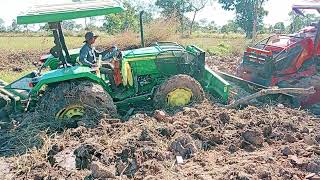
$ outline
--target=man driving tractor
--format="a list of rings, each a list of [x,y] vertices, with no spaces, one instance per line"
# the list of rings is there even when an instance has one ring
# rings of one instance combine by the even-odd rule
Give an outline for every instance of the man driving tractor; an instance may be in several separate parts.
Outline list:
[[[116,46],[112,46],[112,51],[110,52],[106,51],[100,52],[96,51],[93,45],[98,37],[97,35],[96,35],[92,32],[87,32],[85,35],[85,39],[84,44],[81,49],[80,52],[79,57],[79,61],[82,65],[92,67],[97,67],[96,61],[97,63],[97,57],[102,56],[101,60],[105,62],[100,69],[101,73],[107,74],[109,78],[111,85],[111,89],[116,89],[116,84],[114,76],[115,75],[114,68],[115,68],[113,62],[112,64],[113,57],[117,56],[118,49]]]
[[[82,47],[80,51],[79,59],[81,64],[83,65],[91,67],[95,67],[96,59],[97,56],[102,55],[102,59],[103,61],[107,61],[113,58],[118,50],[116,46],[112,46],[112,51],[110,52],[105,51],[101,52],[96,51],[94,47],[92,47],[98,37],[96,34],[95,36],[93,32],[87,32],[85,35],[85,39],[84,43],[85,43]]]

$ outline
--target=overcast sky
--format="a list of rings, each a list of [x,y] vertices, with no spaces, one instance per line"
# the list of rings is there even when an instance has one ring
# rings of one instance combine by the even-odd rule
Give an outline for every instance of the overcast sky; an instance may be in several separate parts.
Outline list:
[[[33,4],[43,4],[65,2],[72,1],[70,0],[0,0],[1,4],[0,9],[0,17],[5,21],[7,26],[12,23],[12,19],[16,18],[17,15],[26,10]],[[269,13],[265,20],[265,24],[274,24],[278,22],[283,22],[288,23],[289,19],[288,13],[291,11],[291,7],[293,4],[301,2],[301,0],[270,0],[265,4],[265,8]],[[198,21],[205,18],[208,22],[213,21],[218,25],[221,26],[227,23],[227,21],[234,18],[234,13],[232,12],[224,11],[218,3],[214,2],[202,10],[199,14],[197,18]],[[191,13],[187,16],[192,17]],[[80,22],[82,21],[77,21]]]

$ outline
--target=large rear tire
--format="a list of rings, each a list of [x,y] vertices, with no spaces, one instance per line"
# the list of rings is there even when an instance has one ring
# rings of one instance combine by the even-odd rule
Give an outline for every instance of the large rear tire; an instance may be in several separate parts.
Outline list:
[[[191,77],[187,75],[179,74],[181,75],[176,75],[170,78],[161,85],[160,86],[157,90],[154,96],[154,104],[156,108],[175,107],[182,107],[192,103],[196,103],[200,102],[204,100],[204,93],[203,89],[198,81]]]
[[[44,94],[39,101],[35,111],[39,113],[42,119],[62,121],[67,122],[74,123],[80,121],[84,122],[86,126],[90,127],[96,125],[102,116],[113,117],[117,117],[117,111],[112,99],[110,95],[104,90],[102,86],[86,80],[82,81],[63,82],[53,87],[48,87]]]
[[[12,109],[11,105],[11,101],[9,97],[5,95],[1,94],[0,95],[0,121],[9,121],[9,114],[11,114]]]

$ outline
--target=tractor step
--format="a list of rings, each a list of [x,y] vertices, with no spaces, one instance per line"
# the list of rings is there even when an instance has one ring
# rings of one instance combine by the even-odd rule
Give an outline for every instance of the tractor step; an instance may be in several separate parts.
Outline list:
[[[0,79],[0,87],[4,87],[4,86],[8,85],[8,83]]]
[[[21,98],[13,93],[20,93],[16,91],[14,92],[8,91],[10,90],[5,89],[5,86],[7,86],[7,84],[9,84],[2,80],[0,80],[0,115],[0,119],[3,119],[3,115],[1,113],[6,112],[11,112],[11,110],[16,110],[17,101],[18,103],[21,99]]]

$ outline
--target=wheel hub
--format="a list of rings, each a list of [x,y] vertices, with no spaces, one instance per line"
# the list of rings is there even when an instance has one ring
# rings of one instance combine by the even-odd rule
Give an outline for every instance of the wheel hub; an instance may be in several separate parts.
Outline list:
[[[187,88],[178,88],[171,92],[167,95],[167,103],[168,105],[173,107],[180,106],[184,106],[190,103],[191,99],[191,98],[193,94],[191,90]]]
[[[81,117],[84,115],[84,107],[80,105],[73,105],[66,107],[62,109],[56,114],[56,118],[59,119],[70,119],[74,118]]]

